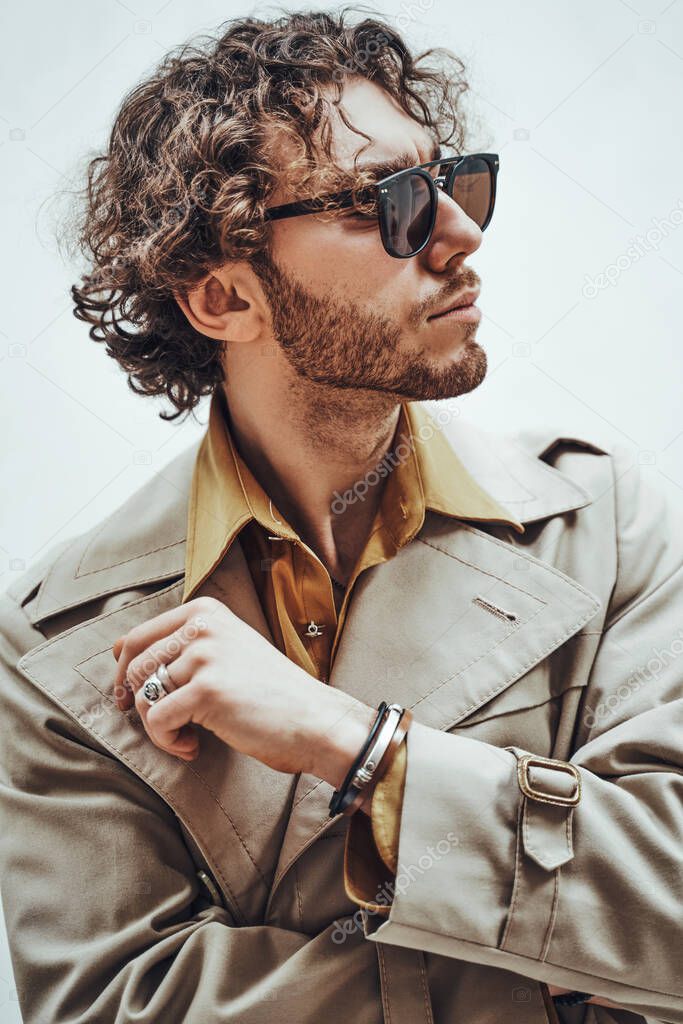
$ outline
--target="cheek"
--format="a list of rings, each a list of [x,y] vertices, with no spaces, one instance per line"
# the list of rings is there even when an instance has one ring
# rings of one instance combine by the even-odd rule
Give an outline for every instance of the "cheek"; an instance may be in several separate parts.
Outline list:
[[[308,290],[319,297],[339,300],[364,307],[400,322],[406,318],[414,301],[410,299],[416,292],[412,279],[413,269],[407,261],[393,259],[384,250],[376,227],[344,227],[340,224],[328,223],[294,224],[290,223],[278,225],[283,229],[273,241],[274,258]]]

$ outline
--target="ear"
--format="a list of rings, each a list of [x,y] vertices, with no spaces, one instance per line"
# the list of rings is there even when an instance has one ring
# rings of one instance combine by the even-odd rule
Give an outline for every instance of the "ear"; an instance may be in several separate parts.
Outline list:
[[[235,264],[227,264],[208,273],[192,290],[185,294],[174,292],[174,297],[190,323],[200,333],[215,340],[235,342],[252,342],[265,332],[268,323],[264,295],[258,284],[258,279],[251,269]]]

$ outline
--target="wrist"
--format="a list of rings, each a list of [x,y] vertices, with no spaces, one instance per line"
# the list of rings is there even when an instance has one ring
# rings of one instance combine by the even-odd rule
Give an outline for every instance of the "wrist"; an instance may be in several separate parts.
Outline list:
[[[345,700],[339,703],[333,715],[322,723],[317,742],[312,773],[329,783],[336,789],[340,787],[356,757],[367,739],[377,713],[376,709],[345,695]],[[336,691],[336,696],[342,696],[340,691]]]

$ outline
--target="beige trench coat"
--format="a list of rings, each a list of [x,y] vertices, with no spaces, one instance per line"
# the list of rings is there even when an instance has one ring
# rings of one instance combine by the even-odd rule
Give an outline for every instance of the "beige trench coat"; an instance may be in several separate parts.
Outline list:
[[[188,494],[197,444],[193,444],[95,529],[55,547],[2,598],[0,693],[0,879],[19,1000],[26,1024],[238,1024],[382,1024],[548,1024],[540,982],[602,994],[625,1009],[583,1006],[558,1013],[562,1022],[683,1022],[682,918],[683,760],[683,510],[619,444],[611,451],[550,431],[492,435],[459,418],[443,429],[476,480],[527,527],[524,536],[507,526],[459,521],[428,511],[422,532],[392,560],[369,569],[358,581],[330,682],[369,704],[394,699],[413,708],[394,900],[389,919],[360,910],[343,889],[343,861],[349,818],[327,818],[331,786],[310,776],[280,774],[203,733],[199,760],[187,764],[151,744],[134,709],[123,715],[112,702],[113,642],[135,625],[181,602]],[[579,771],[582,794],[577,805],[540,801],[520,790],[516,760],[526,752],[571,762]],[[270,637],[239,543],[234,544],[205,592],[220,596],[246,623]],[[531,771],[532,784],[551,798],[571,792],[574,781],[551,766]]]

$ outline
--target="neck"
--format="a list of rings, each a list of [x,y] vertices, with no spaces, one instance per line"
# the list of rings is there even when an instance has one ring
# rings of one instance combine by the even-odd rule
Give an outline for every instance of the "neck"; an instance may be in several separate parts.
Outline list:
[[[235,446],[257,480],[302,540],[315,552],[338,582],[346,583],[370,532],[384,487],[384,479],[364,492],[363,500],[343,504],[338,497],[354,487],[391,449],[400,413],[400,402],[393,396],[354,389],[335,388],[294,377],[292,370],[284,381],[288,366],[275,385],[273,373],[257,381],[257,394],[245,387],[246,381],[227,371],[224,389]]]

